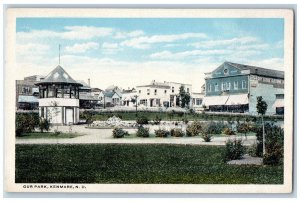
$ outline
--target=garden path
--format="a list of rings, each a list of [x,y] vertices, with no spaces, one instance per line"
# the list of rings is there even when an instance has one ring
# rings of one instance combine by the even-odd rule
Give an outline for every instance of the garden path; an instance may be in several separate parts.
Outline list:
[[[73,138],[52,138],[48,139],[44,138],[32,139],[16,139],[16,144],[105,144],[109,143],[132,144],[176,144],[199,145],[224,145],[229,138],[234,139],[234,136],[226,137],[214,137],[211,142],[204,142],[201,137],[177,137],[159,138],[155,137],[145,138],[135,138],[131,137],[119,138],[112,138],[112,129],[89,129],[84,127],[87,125],[75,125],[71,127],[72,131],[83,135]],[[241,137],[237,137],[237,139],[242,139],[244,145],[250,145],[256,142],[256,136],[248,136],[246,141],[245,137]],[[62,132],[70,132],[70,126],[59,126],[58,130]],[[150,133],[153,133],[155,129],[158,129],[158,126],[150,126]],[[136,129],[125,129],[131,133],[135,133]],[[55,126],[52,130],[56,129]]]

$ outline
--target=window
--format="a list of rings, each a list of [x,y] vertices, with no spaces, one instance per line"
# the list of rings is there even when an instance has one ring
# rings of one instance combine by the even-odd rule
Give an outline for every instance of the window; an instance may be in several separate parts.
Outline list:
[[[234,90],[238,90],[238,81],[234,81]]]
[[[187,88],[187,93],[189,93],[189,88]]]
[[[141,90],[139,90],[139,94],[141,94]]]
[[[230,90],[231,88],[231,83],[229,82],[227,82],[227,88],[225,89]]]
[[[202,99],[196,99],[196,105],[201,105],[202,103]]]
[[[172,87],[172,93],[174,93],[174,87]]]
[[[150,95],[150,89],[147,89],[147,95]]]
[[[157,89],[154,90],[154,95],[157,95]]]
[[[211,84],[208,84],[208,92],[211,92]]]
[[[226,85],[227,84],[222,82],[221,89],[223,91],[227,89]]]
[[[216,92],[219,91],[218,84],[217,82],[215,85],[215,90]]]
[[[30,88],[28,87],[23,87],[22,90],[22,94],[29,94],[30,90]]]
[[[164,90],[165,95],[167,92],[167,90]]]
[[[244,79],[242,82],[242,89],[246,89],[246,81]]]

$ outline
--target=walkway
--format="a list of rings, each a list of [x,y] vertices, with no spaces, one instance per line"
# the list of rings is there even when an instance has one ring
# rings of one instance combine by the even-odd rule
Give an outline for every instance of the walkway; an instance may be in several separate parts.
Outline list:
[[[84,127],[87,125],[72,125],[72,132],[84,135],[73,138],[69,138],[63,139],[64,138],[38,139],[16,139],[16,144],[105,144],[109,143],[118,144],[174,144],[197,145],[224,145],[229,138],[233,139],[236,137],[214,137],[211,142],[204,142],[202,138],[198,137],[177,137],[159,138],[155,137],[145,138],[134,138],[130,137],[120,138],[112,138],[112,129],[88,129]],[[246,141],[243,136],[244,145],[250,145],[256,142],[256,136],[249,136]],[[62,132],[69,132],[70,126],[59,126],[58,130]],[[134,133],[137,129],[126,129],[129,133]],[[151,126],[150,132],[152,132],[159,126]],[[235,138],[239,139],[242,137],[237,137]],[[52,130],[56,128],[55,126]]]

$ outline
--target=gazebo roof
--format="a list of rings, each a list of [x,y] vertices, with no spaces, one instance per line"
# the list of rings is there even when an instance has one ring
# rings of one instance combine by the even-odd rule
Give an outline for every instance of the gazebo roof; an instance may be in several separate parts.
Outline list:
[[[64,84],[71,84],[79,86],[83,86],[72,78],[59,64],[55,69],[50,72],[44,79],[34,84],[37,84],[35,85],[44,84],[51,84],[55,83]]]

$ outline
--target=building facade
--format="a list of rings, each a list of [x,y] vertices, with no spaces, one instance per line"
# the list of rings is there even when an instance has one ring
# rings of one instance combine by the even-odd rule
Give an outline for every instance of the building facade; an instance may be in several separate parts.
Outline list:
[[[276,94],[284,94],[284,72],[275,70],[252,66],[228,62],[225,62],[212,72],[206,74],[205,83],[205,91],[204,104],[207,109],[211,111],[245,112],[252,114],[256,114],[256,105],[258,96],[262,96],[264,101],[268,104],[267,114],[276,114],[276,110],[273,106],[276,100]]]
[[[40,81],[44,79],[46,77],[38,75],[32,75],[34,76],[25,77],[24,80],[16,80],[16,109],[19,110],[33,110],[38,109],[38,104],[39,90],[35,83]]]
[[[138,103],[139,105],[143,105],[147,107],[175,107],[180,105],[179,90],[181,86],[183,86],[186,92],[191,94],[192,90],[192,85],[190,84],[185,84],[174,82],[156,82],[154,79],[149,85],[145,85],[137,86],[136,89],[137,89]]]
[[[53,124],[64,124],[62,125],[77,124],[79,121],[79,88],[83,85],[75,81],[59,64],[55,69],[48,74],[42,81],[35,83],[39,88],[39,116],[43,118],[47,119]]]

